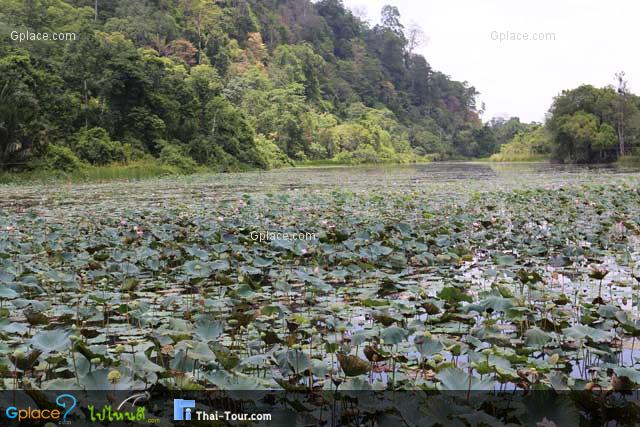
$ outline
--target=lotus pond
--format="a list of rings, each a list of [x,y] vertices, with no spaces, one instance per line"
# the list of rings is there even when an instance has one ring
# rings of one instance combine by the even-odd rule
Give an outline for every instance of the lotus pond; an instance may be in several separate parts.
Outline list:
[[[532,389],[626,391],[640,386],[640,295],[640,176],[637,171],[606,168],[588,169],[537,164],[497,166],[455,163],[385,168],[327,168],[173,178],[131,183],[0,187],[0,388],[115,390],[334,390],[527,390]],[[318,239],[256,241],[251,235],[257,232],[316,233]]]

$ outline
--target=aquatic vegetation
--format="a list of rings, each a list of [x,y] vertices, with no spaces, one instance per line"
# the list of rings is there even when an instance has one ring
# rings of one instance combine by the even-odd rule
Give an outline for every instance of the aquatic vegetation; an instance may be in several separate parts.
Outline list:
[[[634,391],[640,383],[638,359],[640,263],[640,189],[636,175],[595,170],[549,170],[526,174],[470,164],[461,177],[450,164],[448,173],[435,164],[423,167],[380,170],[350,170],[354,181],[343,183],[340,171],[308,170],[223,176],[217,175],[129,184],[110,184],[52,189],[7,187],[0,190],[0,373],[3,388],[114,390],[162,389],[194,391],[207,389],[312,391],[365,390],[497,391],[547,389]],[[264,231],[317,233],[318,239],[255,241],[250,233]],[[400,414],[407,423],[414,416],[407,407]]]

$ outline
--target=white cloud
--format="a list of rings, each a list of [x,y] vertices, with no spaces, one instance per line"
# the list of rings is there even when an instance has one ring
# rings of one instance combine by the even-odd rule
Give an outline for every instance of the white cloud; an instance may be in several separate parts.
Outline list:
[[[416,22],[422,26],[430,41],[419,50],[434,68],[458,80],[466,80],[481,92],[480,101],[486,102],[487,110],[484,119],[502,115],[518,116],[525,121],[542,121],[555,95],[564,89],[569,89],[585,83],[603,86],[614,83],[614,73],[624,69],[631,89],[640,88],[640,59],[635,48],[636,41],[640,39],[640,26],[636,22],[640,13],[640,3],[627,0],[541,0],[531,1],[495,0],[344,0],[346,6],[365,8],[372,22],[377,22],[382,5],[390,4],[398,7],[405,23]],[[556,40],[536,41],[496,41],[490,36],[492,32],[553,33]]]

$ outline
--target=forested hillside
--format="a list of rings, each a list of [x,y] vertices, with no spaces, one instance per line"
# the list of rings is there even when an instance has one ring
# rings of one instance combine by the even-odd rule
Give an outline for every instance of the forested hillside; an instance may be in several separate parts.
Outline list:
[[[483,125],[479,119],[475,88],[431,68],[427,60],[414,52],[420,40],[420,30],[403,28],[397,8],[384,7],[379,25],[371,26],[353,15],[339,0],[211,0],[0,0],[0,143],[2,169],[47,168],[70,170],[87,163],[96,165],[153,158],[187,171],[202,165],[220,170],[276,167],[295,161],[330,160],[349,163],[416,160],[427,154],[442,158],[486,156],[495,152],[507,120]],[[40,33],[76,33],[76,40],[18,42],[9,37],[12,31]]]

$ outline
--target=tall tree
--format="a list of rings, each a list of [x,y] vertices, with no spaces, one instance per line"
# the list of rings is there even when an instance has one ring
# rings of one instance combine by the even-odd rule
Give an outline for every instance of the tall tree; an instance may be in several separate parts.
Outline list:
[[[625,79],[625,71],[621,71],[615,74],[618,85],[617,88],[618,98],[619,96],[618,105],[617,130],[619,153],[622,156],[627,154],[625,143],[625,118],[628,100],[628,83]]]

